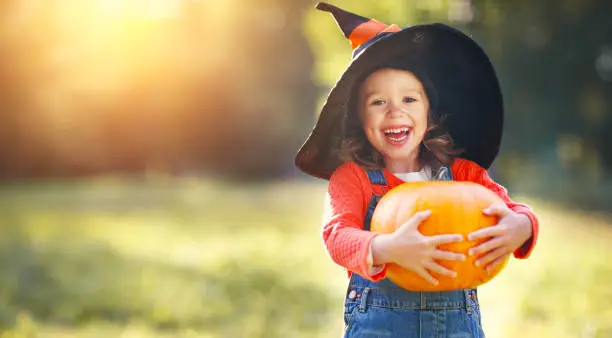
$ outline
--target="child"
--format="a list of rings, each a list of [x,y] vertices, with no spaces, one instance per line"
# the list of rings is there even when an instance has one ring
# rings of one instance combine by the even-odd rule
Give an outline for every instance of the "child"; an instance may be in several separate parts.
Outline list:
[[[395,263],[413,271],[430,283],[437,283],[435,275],[453,276],[454,272],[436,262],[442,260],[460,260],[466,258],[461,254],[436,249],[438,245],[466,240],[489,239],[468,253],[478,256],[477,264],[489,269],[511,254],[523,260],[529,256],[536,242],[538,231],[538,219],[527,205],[511,201],[505,188],[490,179],[486,170],[496,157],[501,139],[503,116],[502,98],[496,76],[488,58],[473,40],[453,28],[439,24],[414,26],[402,29],[356,15],[321,2],[316,8],[332,13],[354,50],[353,60],[330,93],[314,129],[296,156],[296,165],[307,174],[329,180],[323,228],[323,240],[332,260],[347,269],[350,278],[344,304],[345,337],[484,337],[476,289],[441,292],[410,292],[385,279],[386,263]],[[370,220],[377,202],[385,192],[406,181],[435,179],[477,182],[498,194],[507,203],[491,206],[482,212],[500,217],[499,225],[473,232],[465,239],[461,235],[451,234],[427,237],[418,232],[418,224],[428,217],[429,211],[419,212],[392,234],[381,234],[369,232]]]

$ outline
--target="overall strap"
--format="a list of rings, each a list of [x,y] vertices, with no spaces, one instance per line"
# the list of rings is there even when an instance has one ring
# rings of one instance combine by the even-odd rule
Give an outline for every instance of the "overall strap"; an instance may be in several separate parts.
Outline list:
[[[384,194],[387,190],[388,185],[382,170],[378,169],[379,170],[365,170],[371,185],[374,186],[381,186],[382,194],[377,194],[374,192],[368,204],[364,220],[363,229],[369,231],[371,226],[371,220],[375,209],[378,203]],[[446,166],[442,166],[433,176],[433,180],[437,180],[450,181],[454,180],[451,169]]]
[[[375,209],[382,196],[387,190],[387,182],[381,169],[377,170],[366,170],[367,175],[370,182],[372,186],[382,186],[383,194],[379,195],[374,192],[368,204],[364,220],[363,228],[368,231],[370,230],[371,220]]]
[[[379,170],[366,170],[366,172],[371,184],[375,185],[379,185],[386,186],[387,184],[386,180],[382,171],[383,170],[377,169]]]
[[[452,172],[450,168],[446,166],[442,166],[436,173],[433,178],[433,180],[452,181],[454,180]]]

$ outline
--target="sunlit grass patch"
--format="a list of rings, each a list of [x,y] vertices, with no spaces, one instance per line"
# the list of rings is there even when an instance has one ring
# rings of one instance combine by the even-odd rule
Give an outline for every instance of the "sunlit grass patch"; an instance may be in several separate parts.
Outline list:
[[[541,202],[535,201],[531,204],[538,213],[541,224],[540,238],[531,257],[526,260],[513,260],[500,276],[481,288],[485,327],[494,337],[607,337],[612,335],[612,259],[612,223],[605,215],[589,213],[561,208]]]
[[[243,185],[190,179],[186,180],[151,182],[90,182],[12,186],[0,192],[1,229],[0,244],[0,326],[17,337],[338,337],[342,328],[341,305],[347,280],[344,271],[332,263],[324,250],[320,236],[321,207],[325,184],[289,182]],[[606,337],[611,335],[612,273],[612,229],[610,219],[605,216],[565,209],[527,199],[538,213],[541,223],[541,235],[535,251],[528,260],[513,260],[497,278],[480,288],[483,322],[488,337]]]
[[[316,213],[304,213],[304,205],[287,206],[287,199],[271,198],[270,186],[261,188],[261,196],[250,196],[257,190],[243,190],[211,185],[207,189],[178,182],[176,186],[144,187],[150,195],[156,192],[163,196],[150,196],[148,200],[156,202],[145,207],[126,209],[124,204],[138,194],[122,186],[117,187],[115,198],[107,198],[108,188],[102,196],[105,202],[99,211],[92,207],[83,212],[84,199],[95,208],[95,197],[86,186],[65,186],[55,194],[43,189],[18,189],[2,195],[4,211],[11,215],[1,224],[5,234],[0,253],[3,297],[7,306],[1,310],[4,328],[14,326],[20,314],[27,313],[40,327],[62,327],[80,330],[95,323],[110,323],[127,327],[136,323],[145,323],[149,330],[162,334],[186,332],[222,337],[231,336],[266,337],[279,336],[311,337],[330,325],[329,310],[332,302],[327,289],[309,277],[314,268],[312,252],[321,255],[316,221],[312,229],[296,227],[296,220]],[[45,204],[60,196],[75,196],[72,204],[68,197],[60,204]],[[292,191],[299,192],[299,187],[292,187]]]

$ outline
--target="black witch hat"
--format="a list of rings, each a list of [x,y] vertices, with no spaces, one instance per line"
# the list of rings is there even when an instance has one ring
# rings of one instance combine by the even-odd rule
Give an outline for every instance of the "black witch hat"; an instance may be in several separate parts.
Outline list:
[[[439,23],[411,26],[403,29],[348,12],[326,3],[319,3],[315,8],[331,13],[345,36],[350,41],[353,52],[352,60],[331,90],[324,105],[314,128],[298,152],[295,161],[300,170],[315,177],[327,179],[342,162],[339,155],[342,133],[342,120],[346,115],[347,104],[355,84],[363,75],[384,64],[404,58],[412,62],[416,59],[436,88],[438,109],[442,109],[446,116],[444,126],[451,136],[457,148],[463,150],[461,157],[475,162],[487,170],[498,154],[503,128],[503,100],[497,77],[488,57],[475,41],[457,29]]]

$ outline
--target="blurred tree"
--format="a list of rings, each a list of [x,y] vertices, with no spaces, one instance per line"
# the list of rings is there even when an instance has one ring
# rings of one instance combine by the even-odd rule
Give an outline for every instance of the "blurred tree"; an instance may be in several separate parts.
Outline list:
[[[86,175],[106,172],[158,170],[179,173],[206,170],[234,177],[258,179],[274,177],[285,172],[295,150],[307,134],[317,93],[310,77],[314,61],[302,29],[303,15],[309,4],[278,1],[254,1],[247,4],[237,1],[211,2],[190,1],[142,3],[85,1],[35,1],[13,0],[2,3],[0,18],[0,53],[5,61],[0,68],[1,108],[3,131],[0,135],[0,176],[5,179],[15,178]]]
[[[505,95],[506,113],[506,125],[502,153],[516,154],[522,159],[516,164],[530,162],[540,173],[532,178],[551,184],[550,177],[559,180],[600,183],[612,174],[612,148],[607,146],[612,140],[612,133],[608,132],[612,127],[612,72],[612,21],[608,18],[612,8],[612,2],[594,0],[542,1],[536,3],[529,1],[515,1],[511,2],[475,0],[473,5],[477,14],[468,27],[489,52],[499,72]],[[522,168],[501,166],[499,171],[509,183],[517,183],[511,179]],[[546,195],[550,191],[537,184],[532,192]]]
[[[206,121],[194,124],[202,127],[195,136],[206,147],[205,166],[216,171],[245,178],[256,179],[276,177],[284,172],[292,161],[294,153],[308,133],[317,96],[316,89],[310,78],[314,64],[314,57],[302,30],[304,12],[311,9],[306,2],[289,2],[278,0],[245,2],[232,1],[231,12],[224,24],[234,28],[223,34],[228,45],[223,64],[210,65],[214,68],[208,76],[197,79],[190,92],[197,98],[199,91],[205,96],[197,102],[203,104],[192,111],[199,115],[194,119]],[[205,88],[210,88],[212,95],[207,95]],[[205,46],[215,50],[216,46]]]
[[[44,144],[40,144],[41,148],[36,148],[34,140],[43,138],[44,128],[37,128],[37,123],[42,122],[36,114],[37,102],[31,98],[48,81],[54,77],[53,71],[48,66],[45,59],[49,56],[50,47],[54,42],[52,38],[46,38],[38,33],[41,27],[52,28],[48,19],[42,14],[54,7],[55,1],[48,1],[40,5],[40,9],[32,12],[22,0],[7,0],[0,3],[0,56],[3,61],[0,65],[0,113],[2,120],[0,134],[0,176],[5,177],[32,175],[37,171],[41,172],[50,153],[44,149]]]

